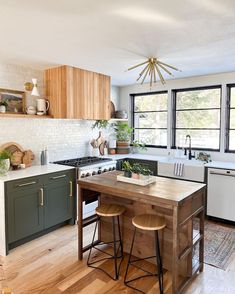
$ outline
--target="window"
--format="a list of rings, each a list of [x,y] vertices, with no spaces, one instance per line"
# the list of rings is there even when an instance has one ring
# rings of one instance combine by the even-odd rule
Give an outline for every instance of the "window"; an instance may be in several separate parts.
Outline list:
[[[132,115],[133,113],[132,122],[132,126],[134,129],[134,140],[138,140],[144,143],[149,147],[160,147],[167,148],[167,106],[168,96],[166,91],[161,92],[142,94],[136,94],[132,95]]]
[[[187,134],[191,135],[192,143],[192,148],[203,150],[215,150],[219,151],[220,145],[220,130],[221,86],[213,86],[211,87],[207,87],[192,89],[188,89],[174,90],[173,93],[173,138],[172,147],[180,147],[185,146],[185,139]]]
[[[235,152],[235,85],[228,85],[228,91],[227,110],[227,123],[226,142],[226,151],[230,151]]]

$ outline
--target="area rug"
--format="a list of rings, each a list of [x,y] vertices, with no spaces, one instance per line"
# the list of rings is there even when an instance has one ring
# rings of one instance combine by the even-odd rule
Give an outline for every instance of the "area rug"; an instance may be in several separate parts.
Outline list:
[[[205,243],[204,252],[204,261],[205,263],[216,267],[221,269],[226,270],[228,266],[235,256],[235,227],[226,227],[213,222],[205,221],[205,238],[204,245]]]

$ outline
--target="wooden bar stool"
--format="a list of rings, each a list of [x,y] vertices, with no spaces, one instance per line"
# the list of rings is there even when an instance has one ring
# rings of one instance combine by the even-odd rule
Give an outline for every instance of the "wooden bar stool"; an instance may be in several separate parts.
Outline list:
[[[108,275],[111,279],[116,280],[118,279],[120,270],[120,267],[123,260],[123,246],[120,227],[119,216],[123,214],[125,210],[126,209],[122,206],[114,204],[102,204],[96,208],[96,214],[98,215],[92,240],[91,248],[89,252],[87,263],[88,266],[102,271]],[[112,219],[113,237],[113,241],[107,242],[98,242],[98,245],[95,241],[94,242],[98,224],[101,219],[101,217],[111,217]],[[107,260],[108,259],[113,259],[114,261],[115,276],[113,278],[110,274],[100,267],[93,265],[103,260]],[[91,253],[93,248],[109,256],[92,262],[90,262]],[[99,248],[96,247],[105,244],[112,244],[113,246],[113,255],[104,251]],[[117,218],[117,221],[119,238],[117,241],[116,235],[115,222],[115,218]],[[120,257],[122,259],[121,260],[118,267],[117,261]],[[118,256],[120,248],[121,249],[120,256],[119,254]],[[119,243],[118,249],[117,247],[117,243]]]
[[[132,287],[129,283],[145,277],[154,276],[158,276],[159,285],[160,291],[161,294],[163,294],[163,273],[161,257],[160,252],[159,240],[158,231],[164,229],[166,225],[165,219],[162,217],[156,215],[150,214],[145,214],[136,216],[132,219],[132,223],[134,226],[134,232],[127,266],[124,281],[125,285],[129,287],[142,293],[145,293],[139,289]],[[136,231],[137,228],[143,230],[154,231],[155,233],[155,248],[156,254],[157,255],[144,258],[139,258],[131,261],[132,253],[135,239]],[[150,259],[151,258],[156,258],[157,268],[157,273],[152,273],[141,268],[140,268],[136,265],[134,263],[138,261]],[[131,265],[140,269],[145,272],[146,274],[130,280],[127,279],[128,274],[128,270],[130,265]]]

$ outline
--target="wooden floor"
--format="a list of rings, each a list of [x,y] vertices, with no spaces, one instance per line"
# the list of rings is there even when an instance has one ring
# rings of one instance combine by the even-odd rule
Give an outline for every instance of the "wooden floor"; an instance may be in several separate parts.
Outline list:
[[[46,293],[44,294],[69,293],[75,294],[80,293],[90,294],[97,293],[124,293],[131,294],[136,292],[124,286],[123,283],[124,270],[126,262],[126,257],[122,266],[121,279],[117,282],[113,281],[100,271],[91,269],[86,266],[86,259],[82,262],[78,262],[77,257],[77,230],[76,226],[66,226],[47,235],[30,242],[11,251],[9,255],[5,258],[0,258],[0,289],[7,287],[12,288],[14,294],[18,294],[22,293],[27,294]],[[205,265],[205,269],[203,273],[199,275],[185,293],[190,294],[211,294],[230,294],[235,293],[235,258],[230,265],[227,271],[220,270],[211,266]],[[145,284],[144,291],[149,294],[158,293],[158,288],[153,278],[150,278],[149,282]],[[171,277],[168,271],[164,275],[164,286],[166,294],[170,294]],[[132,271],[132,275],[137,273]]]

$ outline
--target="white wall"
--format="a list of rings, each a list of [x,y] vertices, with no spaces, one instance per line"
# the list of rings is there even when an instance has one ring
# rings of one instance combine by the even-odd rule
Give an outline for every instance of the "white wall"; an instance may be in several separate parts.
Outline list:
[[[226,73],[213,75],[195,77],[182,79],[168,80],[164,86],[160,83],[158,83],[150,90],[149,84],[144,84],[142,85],[138,84],[122,87],[120,89],[120,109],[127,110],[129,114],[129,117],[131,117],[130,94],[168,90],[168,109],[171,110],[171,95],[172,95],[171,90],[174,89],[186,88],[195,87],[217,85],[222,85],[222,99],[221,122],[221,141],[220,152],[211,152],[212,158],[214,160],[235,161],[235,154],[229,154],[224,152],[224,148],[225,144],[224,140],[225,130],[225,120],[226,90],[226,84],[235,83],[235,72],[230,73]],[[170,148],[171,125],[171,120],[172,116],[170,110],[168,113],[168,146],[167,150],[165,149],[152,148],[148,148],[148,154],[162,154],[166,155],[169,151],[174,152]]]
[[[24,149],[30,149],[35,153],[36,157],[34,164],[39,164],[39,155],[41,150],[45,147],[47,147],[49,151],[51,161],[67,158],[86,156],[91,154],[91,148],[88,142],[93,138],[98,138],[98,130],[96,129],[92,131],[91,127],[94,122],[85,120],[50,119],[10,118],[0,118],[0,145],[7,142],[11,141],[19,143]],[[0,64],[0,88],[19,90],[24,91],[24,82],[29,81],[33,78],[37,78],[41,97],[44,97],[43,78],[43,71],[27,67],[16,65]],[[116,108],[119,107],[119,91],[118,87],[111,87],[111,96]],[[27,105],[35,105],[35,98],[28,94],[27,95]],[[104,135],[107,140],[108,138],[108,131]]]

